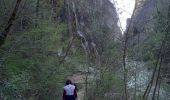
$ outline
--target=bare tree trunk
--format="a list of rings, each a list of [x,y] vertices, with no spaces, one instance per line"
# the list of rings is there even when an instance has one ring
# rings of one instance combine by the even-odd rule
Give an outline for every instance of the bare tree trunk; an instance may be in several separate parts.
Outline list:
[[[57,21],[57,0],[51,0],[52,12],[52,21]]]
[[[6,69],[4,65],[4,59],[2,59],[0,58],[0,86],[2,86],[4,82],[4,80],[6,80],[7,76],[5,72],[6,72]],[[1,98],[0,99],[1,100]],[[2,100],[4,100],[2,99]],[[1,97],[1,96],[0,96]]]
[[[127,54],[128,44],[127,46],[128,42],[128,37],[132,22],[132,20],[131,18],[128,28],[127,26],[127,31],[125,33],[125,39],[124,43],[123,56],[123,62],[124,76],[124,90],[125,96],[125,100],[128,100],[128,96],[127,87],[127,74],[126,61]],[[135,0],[135,6],[133,12],[132,17],[133,19],[135,11],[136,9],[137,3]]]
[[[159,65],[157,78],[156,79],[156,83],[154,88],[153,97],[152,95],[152,100],[155,100],[155,96],[158,83],[158,81],[160,77],[160,72],[162,64],[162,59],[164,58],[161,57],[160,65]]]
[[[17,12],[19,7],[22,0],[17,0],[14,10],[13,10],[11,15],[4,30],[3,31],[0,35],[0,45],[1,47],[4,43],[6,38],[9,33],[12,26],[16,18]]]
[[[127,38],[128,34],[126,32],[126,37],[124,47],[123,60],[124,76],[124,86],[125,100],[129,99],[128,98],[127,91],[127,73],[126,64],[126,60],[127,46],[127,42],[128,38],[127,40],[128,36]]]
[[[158,91],[158,93],[157,100],[161,99],[159,98],[160,96],[160,88],[161,82],[161,78],[159,78]]]
[[[134,100],[138,99],[137,98],[137,70],[138,62],[136,62],[135,67],[135,87]],[[140,33],[138,33],[135,31],[134,33],[138,34],[137,44],[138,42],[137,46],[138,44],[137,48],[137,52],[136,57],[138,60],[139,56],[140,49],[139,45],[140,41]]]
[[[163,55],[162,54],[160,60],[161,58],[160,63],[160,65],[158,69],[158,74],[156,78],[156,83],[153,94],[152,100],[154,100],[157,87],[160,76],[162,64],[162,62],[165,50],[164,50]],[[165,49],[166,44],[168,37],[168,36],[170,29],[170,24],[169,26],[170,22],[169,24],[170,18],[170,7],[169,5],[168,14],[168,20],[167,24],[168,26],[166,30],[166,33],[164,39],[162,43],[163,47],[163,49]]]
[[[147,97],[149,94],[153,85],[155,76],[157,71],[158,65],[160,61],[162,53],[164,43],[162,41],[162,44],[159,51],[159,55],[158,55],[155,67],[153,72],[152,77],[148,85],[147,86],[147,87],[144,93],[143,98],[144,100],[148,98]]]
[[[24,18],[25,17],[21,17],[20,24],[20,30],[23,30],[24,28],[23,22]]]
[[[153,85],[153,84],[155,77],[156,77],[156,84],[154,90],[152,99],[154,100],[156,90],[156,86],[157,87],[160,74],[160,71],[162,60],[163,49],[164,50],[168,37],[167,39],[170,29],[170,22],[169,24],[170,18],[170,7],[169,5],[168,16],[168,22],[167,23],[168,27],[166,28],[166,32],[164,37],[159,51],[159,55],[158,55],[156,64],[154,70],[154,72],[153,72],[151,80],[147,87],[147,88],[144,93],[143,98],[146,99],[147,99],[147,97],[149,94]],[[156,71],[158,73],[157,78],[156,75]],[[159,62],[160,64],[158,68],[158,66]]]
[[[37,0],[36,5],[36,18],[35,23],[35,27],[38,27],[38,23],[39,13],[39,4],[40,0]]]

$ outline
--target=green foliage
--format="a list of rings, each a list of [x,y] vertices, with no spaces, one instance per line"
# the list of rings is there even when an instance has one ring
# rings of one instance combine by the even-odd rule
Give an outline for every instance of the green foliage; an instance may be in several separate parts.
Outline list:
[[[114,19],[115,26],[110,23],[107,27],[107,21],[110,16],[114,18],[115,16],[107,14],[112,8],[107,12],[107,0],[77,0],[71,1],[57,0],[57,6],[54,5],[53,7],[57,7],[55,13],[58,21],[52,22],[53,11],[52,5],[50,0],[40,0],[39,5],[39,10],[36,14],[37,0],[23,0],[15,23],[14,22],[13,29],[7,38],[4,45],[0,49],[0,56],[4,61],[4,65],[6,69],[6,79],[3,85],[0,86],[0,98],[1,96],[6,100],[61,100],[63,87],[65,81],[68,76],[77,75],[76,73],[90,74],[93,78],[88,80],[89,84],[87,86],[87,99],[92,100],[120,100],[123,92],[122,69],[122,44],[114,40],[115,36],[113,36],[115,27],[117,24],[117,19],[115,18]],[[128,59],[145,61],[152,65],[155,61],[162,40],[164,28],[167,21],[163,12],[160,17],[156,15],[155,27],[154,25],[153,31],[149,31],[145,36],[143,42],[137,45],[130,46],[128,50]],[[94,42],[101,59],[100,65],[96,64],[95,57],[89,60],[82,47],[80,38],[75,38],[66,57],[65,56],[70,40],[70,36],[77,31],[75,27],[75,17],[74,13],[76,13],[78,21],[80,21],[79,25],[80,31],[84,32],[86,40],[90,43]],[[9,11],[16,0],[3,0],[10,8],[5,8],[4,4],[0,10],[0,30],[3,30],[6,22],[6,12],[9,16]],[[59,16],[67,12],[60,12],[63,10],[70,11],[70,22],[73,26],[72,33],[68,33],[68,28],[67,23],[60,23]],[[78,83],[78,89],[85,89],[84,84]],[[137,52],[139,47],[139,57],[130,57]],[[75,5],[75,12],[73,13],[72,5],[74,1]],[[91,73],[86,71],[91,68]],[[64,5],[64,2],[69,2],[68,4]],[[92,56],[95,51],[92,50]],[[132,72],[127,74],[133,74]]]
[[[0,92],[8,99],[17,99],[21,97],[26,99],[31,99],[42,98],[46,100],[53,100],[49,98],[53,98],[60,97],[57,95],[61,94],[62,87],[66,76],[68,71],[69,74],[69,70],[65,71],[67,69],[60,66],[58,65],[59,63],[58,51],[62,48],[66,46],[68,41],[62,42],[61,41],[62,33],[66,33],[67,32],[67,28],[66,24],[62,23],[56,26],[41,24],[43,25],[38,27],[40,28],[34,28],[26,32],[15,33],[9,36],[8,37],[6,41],[5,45],[3,45],[1,49],[3,58],[5,59],[5,66],[7,69],[8,76],[8,80],[4,87],[4,89]],[[14,97],[15,93],[17,93],[20,97]],[[38,93],[38,96],[34,96]],[[61,72],[65,72],[64,74]],[[45,95],[47,92],[47,96]]]
[[[114,67],[108,66],[103,66],[100,70],[99,76],[98,76],[93,84],[93,85],[90,86],[88,90],[88,100],[92,100],[94,98],[98,100],[111,100],[115,99],[119,100],[121,96],[123,83],[122,79],[119,77],[119,73],[117,73]]]

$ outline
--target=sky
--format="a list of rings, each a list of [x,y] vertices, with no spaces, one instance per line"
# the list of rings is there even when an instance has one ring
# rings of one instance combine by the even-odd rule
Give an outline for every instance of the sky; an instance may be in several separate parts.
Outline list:
[[[118,24],[120,28],[121,26],[123,33],[126,29],[126,20],[129,18],[131,18],[131,14],[132,15],[135,4],[135,0],[110,0],[116,7],[116,9],[120,19],[120,22]]]

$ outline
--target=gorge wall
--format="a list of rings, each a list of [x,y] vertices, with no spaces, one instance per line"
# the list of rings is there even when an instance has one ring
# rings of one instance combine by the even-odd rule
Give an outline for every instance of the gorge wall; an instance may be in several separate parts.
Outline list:
[[[147,61],[152,59],[156,59],[160,52],[159,51],[161,43],[164,38],[164,34],[165,35],[167,31],[165,27],[168,27],[168,24],[167,24],[169,20],[168,15],[169,10],[170,2],[166,0],[138,0],[139,4],[138,2],[137,8],[135,12],[135,14],[132,19],[132,24],[130,30],[129,42],[130,46],[132,46],[133,49],[137,50],[137,45],[139,45],[141,50],[139,50],[140,52],[140,56],[138,59]],[[163,61],[163,66],[161,69],[162,75],[164,79],[167,83],[169,83],[170,77],[169,72],[170,74],[170,68],[168,67],[170,63],[169,57],[170,51],[169,47],[170,48],[169,44],[170,42],[168,39],[166,44],[166,50],[164,51],[164,55],[166,55]],[[155,57],[150,57],[146,55],[151,55]],[[169,39],[169,34],[168,37]]]

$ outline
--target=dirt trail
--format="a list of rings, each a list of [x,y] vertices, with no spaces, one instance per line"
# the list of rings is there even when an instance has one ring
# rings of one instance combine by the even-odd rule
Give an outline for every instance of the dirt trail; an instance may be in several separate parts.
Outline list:
[[[71,82],[78,84],[82,84],[82,88],[80,89],[78,89],[78,100],[83,100],[84,95],[85,91],[85,87],[83,83],[84,83],[85,79],[86,76],[84,74],[78,73],[74,73],[76,74],[72,74],[74,75],[67,77],[73,81]]]

